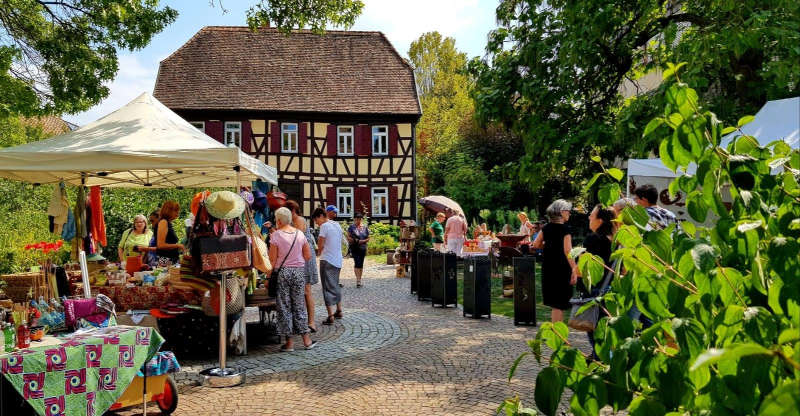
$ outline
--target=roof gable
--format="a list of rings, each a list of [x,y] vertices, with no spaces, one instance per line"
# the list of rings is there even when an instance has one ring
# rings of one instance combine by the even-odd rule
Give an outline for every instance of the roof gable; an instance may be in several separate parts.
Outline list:
[[[177,51],[161,62],[153,95],[170,108],[176,110],[255,110],[262,111],[391,114],[421,115],[412,69],[380,32],[330,31],[321,36],[302,29],[287,36],[273,28],[264,28],[254,32],[246,27],[230,27],[210,26],[202,29]]]

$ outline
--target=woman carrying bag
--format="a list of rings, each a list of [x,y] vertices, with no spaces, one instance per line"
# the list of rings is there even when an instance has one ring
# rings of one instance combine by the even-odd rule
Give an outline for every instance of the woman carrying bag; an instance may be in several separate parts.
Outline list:
[[[269,254],[270,263],[277,267],[273,273],[277,273],[277,294],[276,298],[277,310],[277,324],[279,334],[286,337],[286,342],[281,348],[282,353],[294,351],[292,337],[297,334],[301,335],[305,349],[309,350],[315,347],[317,341],[312,341],[309,335],[308,318],[305,301],[305,263],[311,258],[310,247],[304,234],[292,226],[292,212],[283,206],[275,212],[276,231],[272,233]]]

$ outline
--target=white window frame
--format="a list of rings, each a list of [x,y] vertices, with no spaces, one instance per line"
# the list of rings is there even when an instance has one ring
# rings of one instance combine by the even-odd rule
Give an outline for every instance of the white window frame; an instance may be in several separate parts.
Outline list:
[[[281,123],[281,153],[299,153],[299,137],[299,127],[298,123]],[[292,132],[291,127],[295,127]]]
[[[381,155],[388,155],[389,140],[388,137],[388,125],[376,125],[371,127],[371,143],[372,155],[380,156]],[[383,129],[383,132],[380,132],[380,129]]]
[[[189,123],[200,131],[204,133],[205,133],[205,122],[203,121],[190,121]]]
[[[234,145],[237,147],[241,148],[242,136],[242,122],[224,122],[224,144],[227,146]]]
[[[354,155],[354,126],[350,125],[344,125],[342,126],[337,126],[337,139],[336,143],[337,149],[337,154],[344,156],[350,156]],[[349,129],[349,133],[348,131],[343,132],[342,129]]]
[[[371,189],[371,209],[373,217],[388,217],[390,208],[389,193],[388,187],[376,187]],[[384,199],[385,204],[380,203],[381,199]]]
[[[338,216],[343,217],[353,217],[354,197],[354,187],[336,187],[336,205],[339,211]],[[345,200],[349,198],[349,203]]]

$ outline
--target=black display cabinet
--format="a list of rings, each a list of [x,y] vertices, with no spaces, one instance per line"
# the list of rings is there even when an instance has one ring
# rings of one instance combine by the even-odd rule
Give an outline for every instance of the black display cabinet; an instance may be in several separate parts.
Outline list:
[[[534,326],[538,323],[536,321],[535,270],[536,260],[534,256],[514,257],[513,259],[514,305],[514,325],[521,325]]]
[[[410,292],[412,295],[417,293],[418,289],[418,278],[417,274],[418,264],[418,250],[415,246],[411,253],[411,261],[409,273],[410,281]]]
[[[448,307],[449,305],[457,306],[457,273],[458,257],[452,253],[434,253],[431,259],[431,298],[432,306]]]
[[[490,279],[491,273],[491,262],[488,256],[475,256],[464,259],[463,302],[463,316],[469,315],[473,318],[491,317],[491,283]]]
[[[431,259],[434,254],[433,249],[424,249],[417,252],[417,268],[416,275],[417,281],[416,292],[419,301],[426,301],[431,299]]]

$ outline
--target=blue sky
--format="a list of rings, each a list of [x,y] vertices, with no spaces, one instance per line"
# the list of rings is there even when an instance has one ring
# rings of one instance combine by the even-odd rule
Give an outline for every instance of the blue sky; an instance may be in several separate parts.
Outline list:
[[[445,36],[456,38],[456,47],[470,56],[483,55],[487,33],[495,27],[495,10],[498,0],[363,0],[366,6],[352,30],[382,31],[388,38],[400,54],[407,57],[409,45],[423,33],[430,31],[438,31]],[[81,125],[93,121],[117,109],[145,91],[152,92],[159,63],[182,45],[202,27],[210,25],[246,25],[246,10],[258,0],[222,0],[226,13],[220,9],[218,0],[211,6],[208,0],[185,0],[165,1],[161,2],[179,11],[179,16],[175,22],[154,38],[148,47],[135,52],[121,51],[119,55],[119,71],[115,80],[109,84],[111,93],[102,103],[85,112],[73,115],[62,115],[65,120]]]

